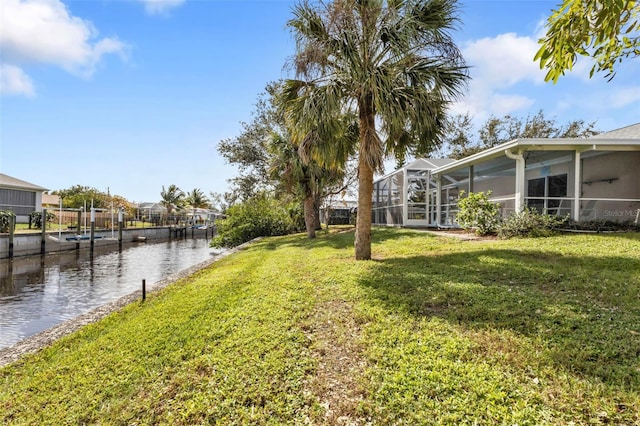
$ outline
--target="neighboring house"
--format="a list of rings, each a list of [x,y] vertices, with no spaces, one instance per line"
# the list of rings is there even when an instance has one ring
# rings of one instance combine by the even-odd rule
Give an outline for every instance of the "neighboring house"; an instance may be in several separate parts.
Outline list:
[[[321,221],[322,222],[328,225],[334,225],[349,224],[352,216],[355,212],[357,208],[357,201],[340,199],[341,200],[333,200],[325,201],[325,204],[321,207],[319,212]]]
[[[137,209],[139,218],[144,218],[149,221],[162,217],[167,217],[167,208],[160,203],[156,202],[143,202],[138,205]]]
[[[195,208],[189,207],[182,210],[186,217],[195,224],[197,223],[201,224],[208,223],[213,223],[216,219],[225,217],[224,215],[216,210],[200,208]]]
[[[16,215],[16,223],[28,223],[30,214],[35,211],[42,211],[42,200],[43,192],[48,190],[47,189],[19,179],[0,173],[0,210],[12,210]]]
[[[568,216],[577,221],[606,220],[621,222],[637,220],[640,203],[640,123],[585,139],[568,138],[546,139],[517,139],[456,161],[420,159],[374,182],[373,204],[374,210],[372,219],[375,224],[406,226],[456,226],[457,203],[461,192],[491,192],[490,199],[500,205],[500,213],[505,216],[528,207],[545,213]],[[437,161],[445,161],[441,166]]]
[[[42,207],[45,208],[49,209],[53,208],[58,209],[60,205],[60,196],[56,194],[48,194],[44,193],[42,196]]]

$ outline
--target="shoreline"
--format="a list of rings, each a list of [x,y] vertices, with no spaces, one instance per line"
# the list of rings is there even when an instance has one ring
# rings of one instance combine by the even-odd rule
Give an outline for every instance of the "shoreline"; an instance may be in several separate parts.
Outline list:
[[[141,299],[142,291],[138,290],[134,292],[66,321],[30,336],[9,347],[0,349],[0,369],[19,360],[25,355],[35,353],[53,344],[57,340],[78,330],[84,326],[98,321],[110,314],[117,311],[127,305]],[[147,293],[153,293],[163,289],[179,280],[188,276],[244,248],[254,240],[223,252],[211,258],[169,276],[148,286]]]

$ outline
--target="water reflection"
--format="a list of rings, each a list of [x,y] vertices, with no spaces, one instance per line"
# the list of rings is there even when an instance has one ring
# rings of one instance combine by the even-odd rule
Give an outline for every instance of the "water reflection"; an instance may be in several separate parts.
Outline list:
[[[105,247],[95,248],[93,256],[87,250],[0,260],[0,349],[11,345],[29,336],[140,289],[142,278],[150,284],[219,254],[220,250],[208,248],[208,239],[167,240],[159,243],[129,246],[120,251],[115,247]]]

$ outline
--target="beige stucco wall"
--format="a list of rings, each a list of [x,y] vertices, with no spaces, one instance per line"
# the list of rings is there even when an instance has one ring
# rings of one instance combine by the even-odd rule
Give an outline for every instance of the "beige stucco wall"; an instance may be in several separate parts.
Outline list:
[[[582,159],[582,188],[581,198],[617,198],[635,200],[640,200],[640,152],[612,152]],[[590,218],[618,221],[635,220],[637,210],[640,206],[640,202],[626,201],[599,201],[591,204],[587,201],[581,201],[581,208],[593,206],[594,210]],[[611,179],[610,183],[605,179]]]

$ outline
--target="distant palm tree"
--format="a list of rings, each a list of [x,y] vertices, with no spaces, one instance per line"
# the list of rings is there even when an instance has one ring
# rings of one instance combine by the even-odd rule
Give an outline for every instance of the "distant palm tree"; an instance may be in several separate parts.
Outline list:
[[[184,203],[185,195],[183,191],[179,189],[176,185],[172,184],[165,190],[165,186],[162,186],[161,197],[162,198],[160,202],[167,210],[167,214],[170,215],[174,209],[180,210],[184,207]]]
[[[352,110],[359,118],[359,136],[357,141],[359,190],[355,245],[355,259],[371,259],[371,221],[373,178],[374,172],[382,171],[385,156],[392,154],[403,161],[407,153],[428,153],[443,133],[441,126],[448,103],[460,95],[468,75],[460,53],[448,32],[457,22],[455,0],[337,0],[325,3],[314,3],[304,0],[293,8],[294,17],[287,24],[296,37],[297,52],[293,59],[299,79],[286,81],[289,115],[303,135],[316,130],[321,133],[331,133],[331,118]],[[322,136],[320,140],[332,140]]]
[[[198,187],[189,192],[184,200],[187,205],[193,208],[210,208],[210,201],[205,195]]]

